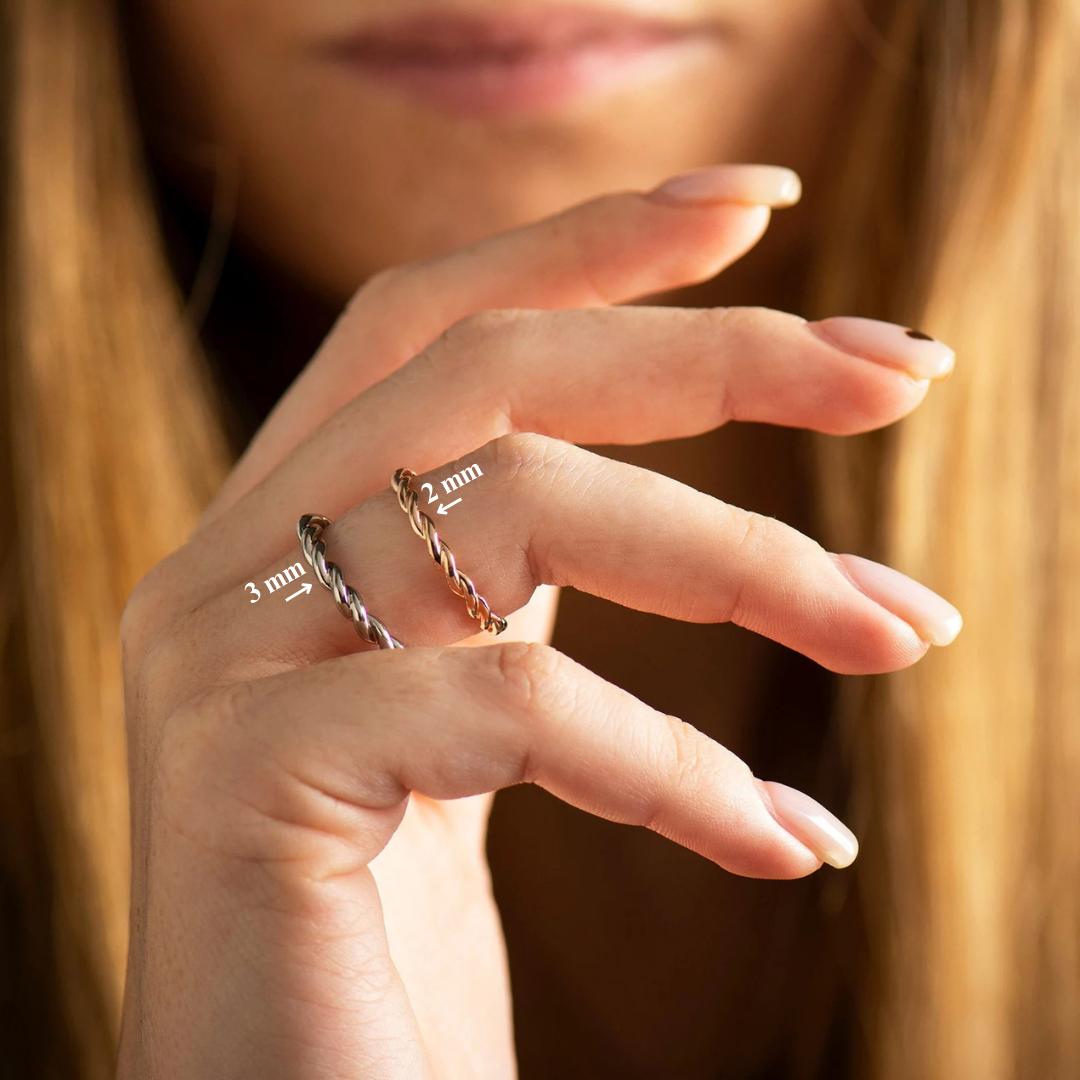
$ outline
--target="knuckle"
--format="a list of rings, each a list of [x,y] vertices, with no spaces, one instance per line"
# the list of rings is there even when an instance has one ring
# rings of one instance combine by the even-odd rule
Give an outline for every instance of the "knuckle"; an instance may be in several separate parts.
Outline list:
[[[414,264],[404,263],[383,268],[369,277],[361,290],[376,294],[397,287],[402,281],[407,279],[414,271]]]
[[[178,692],[190,688],[189,653],[180,624],[152,635],[142,647],[137,658],[129,658],[129,680],[134,689],[139,715],[145,717],[161,716],[168,713],[177,699],[185,695]],[[187,696],[194,696],[189,690]]]
[[[381,269],[370,276],[354,294],[349,302],[347,310],[365,307],[370,303],[380,304],[386,301],[392,293],[396,292],[414,271],[414,264],[400,264]]]
[[[556,460],[570,450],[570,444],[551,437],[531,432],[513,432],[497,437],[492,444],[494,463],[500,476],[512,480],[528,478],[546,470]]]
[[[120,616],[119,631],[121,646],[125,656],[141,653],[143,634],[149,608],[147,593],[149,587],[144,576],[136,585],[127,598]]]
[[[738,582],[725,620],[740,625],[746,625],[751,618],[748,608],[753,585],[766,561],[775,563],[780,552],[773,550],[787,527],[777,520],[753,511],[731,508],[742,531],[733,548],[734,563],[739,569]]]
[[[121,615],[119,630],[121,643],[127,657],[138,659],[158,633],[177,619],[177,612],[190,585],[195,551],[189,544],[175,550],[147,572],[137,583],[128,597]]]
[[[764,607],[770,596],[773,602],[799,603],[800,594],[805,595],[807,583],[816,580],[821,570],[821,560],[828,555],[820,544],[783,521],[754,512],[731,508],[742,531],[734,545],[732,564],[736,571],[736,584],[725,620],[750,629],[763,627],[766,614]]]
[[[516,309],[490,309],[469,314],[453,324],[442,334],[440,341],[443,348],[471,350],[496,341],[501,349],[507,347],[512,339],[519,335],[529,313]]]
[[[545,710],[545,705],[553,680],[557,680],[568,661],[553,647],[538,643],[509,643],[495,649],[496,654],[493,658],[496,664],[498,676],[504,696],[508,698],[515,712],[531,718]]]
[[[737,554],[748,559],[755,559],[762,548],[766,547],[775,534],[776,519],[770,518],[755,511],[747,511],[744,526],[744,530],[738,544]]]
[[[723,333],[734,349],[748,348],[755,343],[760,343],[763,337],[771,335],[785,320],[790,319],[801,322],[801,317],[787,315],[764,307],[734,306],[702,310],[703,317],[713,330]]]
[[[521,510],[520,520],[526,524],[524,538],[519,541],[533,582],[537,584],[548,580],[546,568],[552,565],[551,537],[543,538],[543,531],[536,525],[549,510],[553,496],[563,484],[577,483],[588,475],[588,455],[572,444],[547,436],[530,432],[514,432],[498,437],[489,446],[493,473],[498,476],[500,489],[511,494]]]
[[[733,789],[753,782],[753,774],[750,768],[742,759],[711,740],[691,724],[674,716],[665,716],[654,758],[653,773],[660,780],[651,817],[655,824],[674,795],[704,788],[714,790],[718,788]]]
[[[539,762],[560,742],[559,728],[563,718],[581,715],[584,691],[579,666],[552,647],[538,643],[510,643],[493,648],[498,687],[496,695],[507,719],[517,727],[518,782],[528,782],[534,779],[540,768]]]
[[[741,534],[734,547],[735,559],[749,568],[759,561],[762,550],[767,546],[773,534],[773,527],[777,522],[755,511],[737,510]]]
[[[539,770],[538,749],[546,740],[544,729],[557,707],[558,694],[566,692],[568,680],[559,677],[565,665],[573,663],[549,646],[537,643],[511,642],[478,650],[488,668],[486,675],[490,686],[489,693],[510,728],[515,783],[533,782]]]
[[[120,617],[119,632],[122,651],[126,663],[137,664],[145,653],[159,628],[163,611],[167,604],[170,592],[164,563],[157,565],[139,580],[128,597]]]
[[[701,737],[698,731],[685,721],[673,716],[665,716],[666,726],[666,735],[661,754],[661,775],[665,775],[669,778],[671,785],[677,789],[693,781],[700,768]]]
[[[229,627],[221,626],[211,605],[198,607],[188,613],[176,614],[144,643],[138,656],[124,655],[125,683],[141,723],[162,718],[209,690],[288,669],[297,663],[299,654],[291,651],[286,655],[270,647],[254,651],[245,648],[234,639]]]
[[[740,326],[745,317],[744,313],[749,309],[730,307],[715,307],[709,308],[696,309],[693,314],[694,319],[700,319],[705,328],[707,333],[719,336],[736,331]]]
[[[649,729],[645,750],[645,760],[647,764],[651,790],[643,811],[640,823],[651,829],[660,828],[673,800],[691,790],[699,781],[700,747],[696,731],[686,722],[674,716],[664,715],[660,723]]]

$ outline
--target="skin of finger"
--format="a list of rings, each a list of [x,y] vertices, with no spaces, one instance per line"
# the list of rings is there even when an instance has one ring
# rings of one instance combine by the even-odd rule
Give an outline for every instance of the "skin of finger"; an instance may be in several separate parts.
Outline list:
[[[464,440],[528,430],[573,442],[628,445],[698,435],[734,419],[807,428],[837,435],[864,432],[892,423],[911,412],[925,398],[926,382],[840,351],[809,331],[800,317],[766,309],[631,308],[551,312],[501,311],[460,322],[419,357],[344,408],[276,470],[273,481],[286,490],[311,490],[313,475],[348,475],[350,489],[326,494],[342,510],[377,490],[407,452],[412,467],[425,469],[467,449]],[[368,433],[379,424],[390,434],[374,445]]]
[[[610,820],[650,827],[741,875],[778,878],[804,876],[821,863],[777,823],[761,801],[749,769],[737,757],[690,726],[659,713],[547,646],[512,643],[477,649],[425,649],[357,654],[245,685],[235,699],[235,722],[204,737],[183,765],[189,787],[206,793],[186,817],[188,828],[215,836],[216,849],[242,861],[271,861],[300,867],[308,881],[335,880],[370,864],[398,827],[410,791],[435,800],[456,800],[524,782],[536,783],[568,802]],[[237,826],[239,813],[222,813],[222,798],[287,828],[263,831]],[[260,746],[269,780],[251,753]]]
[[[477,453],[411,482],[457,561],[499,615],[518,609],[541,583],[572,586],[634,608],[694,622],[732,621],[807,655],[831,670],[858,675],[896,670],[918,661],[928,649],[911,627],[853,586],[821,546],[785,524],[718,501],[670,479],[542,436],[514,435],[495,440]],[[473,635],[477,629],[390,492],[373,497],[338,520],[325,534],[331,559],[342,566],[346,581],[361,592],[369,609],[408,645],[449,644]],[[204,606],[186,637],[189,649],[200,649],[206,665],[227,654],[241,669],[255,660],[286,668],[356,651],[358,644],[350,623],[335,612],[326,594],[302,605],[250,605],[236,588]],[[440,492],[440,478],[477,465],[480,476],[453,494],[462,501],[443,516],[426,503],[425,481]],[[237,632],[238,618],[245,619],[246,634]]]
[[[840,674],[875,673],[906,667],[923,657],[927,647],[910,626],[852,586],[821,546],[784,523],[721,502],[669,478],[552,439],[528,434],[501,437],[473,455],[413,481],[414,491],[429,481],[437,492],[440,478],[479,464],[484,477],[464,488],[462,504],[448,513],[440,535],[498,613],[514,610],[538,583],[568,585],[633,608],[692,622],[731,621],[795,649]],[[450,593],[431,559],[424,575],[415,564],[416,555],[401,546],[393,517],[406,518],[389,492],[368,501],[335,524],[337,549],[347,561],[356,552],[359,566],[367,566],[371,602],[401,629],[403,640],[424,644],[457,640],[466,626],[462,602]],[[428,558],[424,543],[414,536],[421,559]]]
[[[263,597],[253,606],[247,589],[231,590],[227,596],[176,619],[167,630],[154,636],[135,660],[133,647],[126,648],[126,697],[129,721],[138,717],[138,725],[128,723],[129,751],[138,753],[153,725],[202,694],[311,665],[329,658],[373,649],[354,632],[352,622],[335,611],[331,595],[316,581],[299,548],[256,578],[265,592],[266,578],[288,566],[305,570],[287,588]],[[508,627],[498,641],[550,642],[561,590],[541,584],[524,605],[507,614]],[[458,597],[433,589],[438,604],[451,604],[447,616],[461,627],[446,643],[475,647],[490,645],[492,638],[454,604]],[[403,515],[399,522],[412,557],[412,569],[430,585],[442,586],[442,576],[428,558],[423,543],[412,534]],[[312,585],[306,595],[299,592],[304,583]],[[353,586],[363,579],[353,576]]]
[[[481,649],[417,650],[356,655],[204,696],[169,720],[160,739],[155,796],[136,811],[151,820],[154,889],[145,859],[135,859],[135,919],[121,1056],[127,1076],[152,1075],[156,1055],[184,1045],[186,1061],[244,1072],[228,1055],[240,1044],[259,1075],[314,1075],[343,1061],[366,1076],[389,1076],[392,1062],[412,1061],[416,1075],[427,1075],[414,1016],[390,955],[369,867],[400,827],[410,790],[433,800],[459,800],[511,784],[534,781],[566,801],[612,820],[650,827],[739,874],[775,878],[803,877],[821,864],[765,810],[745,764],[697,731],[657,712],[546,647],[515,644]]]
[[[491,896],[482,842],[491,796],[457,800],[448,808],[419,798],[411,800],[400,827],[370,867],[379,894],[370,890],[366,872],[353,874],[344,905],[352,928],[364,928],[345,965],[336,951],[327,956],[342,920],[328,917],[325,935],[316,918],[304,918],[299,932],[280,921],[280,904],[267,905],[265,874],[241,883],[229,872],[225,901],[214,905],[217,842],[207,848],[205,829],[194,829],[189,809],[167,810],[152,837],[149,822],[171,804],[160,792],[162,774],[177,788],[175,773],[198,774],[211,785],[217,773],[204,764],[220,747],[221,714],[209,713],[211,732],[180,728],[159,716],[170,696],[185,703],[208,685],[189,634],[175,635],[166,660],[148,675],[153,695],[130,695],[133,833],[136,867],[133,896],[140,926],[152,920],[154,933],[133,935],[122,1076],[150,1076],[160,1038],[185,1047],[184,1060],[200,1075],[215,1074],[245,1031],[268,1056],[258,1075],[309,1075],[322,1059],[352,1052],[358,1074],[396,1076],[403,1062],[416,1062],[419,1043],[439,1047],[438,1075],[510,1076],[513,1052],[508,982],[498,917]],[[197,944],[174,937],[202,919],[212,923],[228,920],[243,952],[253,939],[269,939],[249,962],[238,966],[233,945],[217,948],[212,935],[199,931]],[[152,868],[138,853],[154,850],[153,880],[197,883],[197,896],[186,898],[181,888],[149,889],[146,875]],[[360,1019],[329,1047],[311,1034],[327,1030],[349,1008]],[[257,1007],[269,983],[288,987],[285,1012]],[[245,734],[247,769],[253,769],[267,745],[264,732],[250,730]],[[342,969],[364,973],[340,986],[332,975],[311,985],[312,971]],[[250,806],[240,805],[233,818],[243,829],[251,826]],[[257,1066],[257,1055],[237,1064],[236,1076]],[[155,987],[152,1001],[140,997],[137,987]],[[389,906],[384,928],[379,919],[379,899]],[[201,786],[194,803],[214,805]],[[555,590],[536,598],[551,609]],[[233,1004],[246,1002],[242,1017],[232,1017]],[[193,971],[176,957],[196,957]],[[173,843],[162,843],[161,827],[172,834]],[[438,903],[427,903],[432,887],[438,888]],[[423,888],[418,888],[417,867],[423,866]],[[378,1015],[370,1016],[372,999],[379,1003]]]
[[[386,1051],[385,1065],[412,1059],[410,1007],[427,1044],[439,1047],[439,1075],[509,1075],[514,1049],[509,1014],[503,1015],[510,994],[498,918],[491,897],[482,843],[491,796],[457,800],[449,808],[414,798],[391,842],[370,865],[386,911],[385,934],[394,968],[408,988],[407,1001],[393,972],[384,971],[379,993],[398,1022],[392,1040],[383,1026],[356,1025]],[[137,852],[161,845],[147,836],[146,821],[161,800],[146,797],[156,772],[145,745],[158,746],[163,713],[225,681],[255,677],[284,667],[263,662],[235,664],[237,650],[198,651],[205,640],[185,624],[161,640],[141,679],[153,692],[129,696],[132,796],[137,871],[144,866]],[[155,1015],[154,1033],[174,1032],[181,1022],[187,1061],[194,1060],[197,1047],[235,1046],[235,1033],[258,1021],[258,1014],[246,1009],[239,1027],[223,1021],[234,1001],[258,1001],[262,987],[235,981],[236,962],[224,956],[221,969],[209,980],[216,992],[200,995],[195,1017],[184,1018],[183,970],[172,961],[159,963],[157,949],[135,939],[130,956],[146,984],[171,988],[151,1004],[131,1005],[135,1015],[124,1031],[141,1030],[147,1009]],[[177,890],[170,890],[157,911],[153,943],[169,945],[169,926],[189,925],[205,894],[208,863],[204,844],[186,849],[192,863],[175,877],[200,883],[199,900],[186,904]],[[317,966],[326,948],[322,940],[296,941],[279,963],[272,958],[283,933],[256,911],[243,932],[249,935],[269,924],[274,948],[259,951],[259,962],[246,968],[253,979],[273,975],[278,981],[297,967],[296,952]],[[274,1046],[283,1033],[296,1033],[298,1045],[317,1024],[319,994],[305,998],[314,1009],[269,1018],[258,1044]],[[516,613],[509,632],[548,634],[558,590],[546,589],[533,598],[542,609],[529,627],[529,606]],[[128,1076],[149,1076],[145,1055],[151,1048],[125,1045]],[[195,770],[211,778],[201,755],[220,733],[205,742],[189,730],[187,752],[196,754]],[[266,745],[262,732],[252,731],[246,753],[249,769]],[[170,955],[197,954],[210,964],[213,955],[200,935],[199,948],[166,948]],[[356,988],[352,984],[323,994],[338,1007],[349,1001]],[[274,1055],[274,1068],[296,1065],[291,1046]],[[182,810],[176,816],[186,837],[190,818]],[[373,923],[364,936],[378,940],[383,928]],[[352,897],[348,906],[359,915],[365,905]],[[237,912],[236,893],[230,890],[229,914]],[[162,1017],[156,1014],[161,1000],[172,1001]],[[427,903],[434,881],[438,889],[437,903]],[[302,985],[307,970],[301,963],[295,980]],[[256,884],[253,889],[259,909],[264,898]],[[195,982],[201,984],[207,976],[203,965]],[[150,911],[149,896],[136,906]],[[163,872],[159,860],[154,867],[159,881]],[[357,884],[359,900],[369,894]],[[241,623],[232,629],[243,640]],[[160,757],[176,759],[168,748]],[[384,968],[376,955],[376,974]],[[379,1061],[364,1066],[377,1071]]]
[[[619,303],[700,282],[714,276],[756,244],[769,224],[769,209],[730,203],[690,209],[664,206],[635,193],[621,193],[594,200],[534,224],[526,225],[441,257],[385,271],[361,288],[320,350],[274,410],[201,519],[208,524],[237,501],[346,400],[368,388],[413,357],[457,321],[473,313],[499,308],[576,308]]]
[[[201,598],[225,589],[259,565],[277,557],[290,542],[290,525],[302,513],[314,510],[334,518],[383,486],[394,469],[406,463],[419,470],[466,450],[471,441],[519,430],[547,433],[576,442],[633,443],[696,435],[734,419],[807,427],[836,435],[864,431],[898,420],[922,402],[927,388],[903,372],[842,353],[811,332],[799,317],[765,309],[686,310],[662,308],[626,308],[589,311],[489,313],[457,325],[425,353],[342,409],[287,459],[267,481],[215,525],[198,536],[189,555],[202,559],[198,583],[187,582],[184,594]],[[383,439],[372,439],[375,430],[388,432]]]

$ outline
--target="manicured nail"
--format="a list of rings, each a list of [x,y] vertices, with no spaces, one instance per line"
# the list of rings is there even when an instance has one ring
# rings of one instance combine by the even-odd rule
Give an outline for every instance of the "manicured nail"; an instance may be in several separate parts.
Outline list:
[[[670,205],[695,207],[727,202],[736,202],[779,208],[791,206],[800,200],[802,187],[800,177],[792,170],[777,166],[739,164],[710,166],[675,176],[647,194],[654,201]]]
[[[908,623],[924,641],[937,646],[949,645],[960,632],[963,621],[960,612],[943,598],[919,582],[883,564],[853,554],[833,554],[832,558],[853,584],[877,603]]]
[[[901,369],[917,379],[941,379],[951,373],[956,356],[951,348],[921,332],[888,322],[856,317],[834,317],[809,324],[811,331],[841,350],[884,365]]]
[[[837,818],[822,806],[803,792],[773,781],[755,781],[766,807],[779,824],[824,862],[836,868],[848,867],[856,858],[859,848],[855,835]]]

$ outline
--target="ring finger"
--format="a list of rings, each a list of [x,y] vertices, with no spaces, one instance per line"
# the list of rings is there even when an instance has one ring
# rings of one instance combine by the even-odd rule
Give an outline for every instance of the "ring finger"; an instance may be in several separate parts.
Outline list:
[[[513,435],[494,440],[476,453],[412,481],[445,543],[498,615],[521,609],[540,584],[570,585],[633,608],[692,622],[730,621],[776,640],[839,673],[868,673],[895,670],[917,662],[931,643],[945,644],[959,631],[960,613],[936,594],[891,569],[851,555],[833,555],[785,523],[725,504],[666,477],[539,435]],[[409,524],[393,493],[386,490],[345,514],[326,531],[327,554],[390,632],[409,645],[444,645],[462,640],[479,629]],[[282,670],[361,648],[350,622],[340,617],[321,587],[291,604],[276,589],[253,605],[246,589],[233,588],[192,615],[191,631],[220,683],[239,676],[258,660],[258,671]],[[257,589],[299,558],[295,552],[268,568],[255,583]],[[229,655],[229,672],[214,667],[218,655]],[[315,579],[305,573],[290,584],[289,591]],[[245,643],[238,652],[221,647],[237,640]]]

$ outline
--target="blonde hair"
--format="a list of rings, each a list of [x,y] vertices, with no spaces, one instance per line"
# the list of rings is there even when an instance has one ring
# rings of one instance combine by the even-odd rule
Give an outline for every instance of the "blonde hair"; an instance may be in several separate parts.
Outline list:
[[[26,882],[23,917],[49,947],[44,989],[54,1004],[40,1044],[57,1076],[113,1077],[127,929],[129,852],[118,621],[126,596],[147,568],[183,541],[225,473],[227,458],[207,379],[182,325],[180,299],[163,256],[124,75],[114,4],[99,0],[19,0],[9,6],[7,176],[5,295],[6,417],[14,527],[4,529],[5,563],[16,577],[16,603],[4,607],[8,642],[24,642],[25,657],[5,656],[3,731],[22,732],[24,762],[5,758],[4,767],[31,771],[35,817],[14,844],[43,843],[48,872]]]
[[[1080,1071],[1080,848],[1071,839],[1080,808],[1080,320],[1080,171],[1067,103],[1079,101],[1077,7],[1065,0],[894,0],[886,33],[858,24],[881,58],[836,189],[836,210],[819,237],[812,303],[821,314],[858,313],[918,325],[958,347],[957,373],[906,421],[854,439],[814,438],[824,543],[887,561],[942,592],[965,612],[965,631],[954,645],[893,676],[844,679],[840,718],[858,785],[851,814],[864,842],[853,880],[863,947],[856,973],[865,1073],[881,1080],[1073,1077]],[[15,527],[4,531],[0,782],[6,826],[2,861],[31,943],[16,974],[47,1002],[25,1048],[48,1075],[112,1076],[126,933],[128,855],[121,682],[116,628],[124,599],[138,577],[185,538],[228,463],[210,383],[181,317],[181,302],[161,248],[122,62],[114,0],[12,0],[4,33],[6,191],[3,282],[5,456],[0,474]]]
[[[956,373],[903,423],[861,438],[840,441],[816,435],[818,494],[828,546],[874,556],[931,585],[962,609],[966,626],[955,644],[890,677],[842,680],[841,720],[858,787],[855,809],[863,847],[857,879],[866,936],[860,1000],[868,1074],[880,1080],[1073,1077],[1080,1074],[1080,852],[1073,835],[1080,813],[1080,290],[1080,140],[1074,122],[1080,95],[1080,8],[1067,0],[1000,0],[984,3],[898,3],[852,150],[818,266],[816,305],[823,312],[853,311],[921,326],[958,348]],[[897,55],[918,57],[916,65],[890,63]]]

